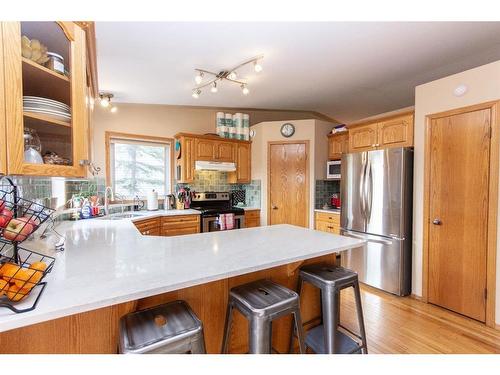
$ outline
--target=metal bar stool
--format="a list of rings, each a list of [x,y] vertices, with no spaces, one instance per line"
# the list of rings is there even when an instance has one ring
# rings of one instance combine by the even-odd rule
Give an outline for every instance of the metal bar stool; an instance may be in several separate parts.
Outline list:
[[[299,306],[299,297],[297,293],[285,287],[268,280],[260,280],[254,282],[235,287],[231,289],[229,296],[223,342],[221,352],[227,353],[232,321],[233,308],[238,309],[249,321],[249,352],[253,354],[270,354],[272,349],[272,320],[292,313],[298,337],[300,352],[305,353],[303,330]]]
[[[303,267],[299,271],[298,291],[300,295],[302,289],[303,283],[307,282],[320,289],[321,293],[322,324],[313,328],[306,333],[305,346],[318,354],[334,354],[368,353],[358,278],[357,273],[348,269],[342,267],[317,264]],[[359,334],[353,332],[340,324],[340,291],[350,287],[354,288],[354,292],[359,330]],[[349,335],[339,330],[339,327],[353,336],[361,340],[360,344]]]
[[[120,353],[129,354],[180,354],[184,353],[201,354],[205,353],[205,347],[202,323],[193,312],[187,303],[183,301],[175,301],[170,303],[165,304],[127,314],[120,319]]]

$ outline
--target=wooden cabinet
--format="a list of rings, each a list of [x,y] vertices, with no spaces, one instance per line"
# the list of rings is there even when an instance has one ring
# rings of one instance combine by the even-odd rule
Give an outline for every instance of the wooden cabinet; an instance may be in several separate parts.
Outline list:
[[[315,212],[315,229],[317,230],[335,234],[340,234],[340,214],[338,213],[319,212]]]
[[[157,218],[147,219],[139,221],[135,221],[134,224],[142,235],[154,235],[159,236],[161,232],[160,233],[160,228],[161,218]]]
[[[229,174],[228,179],[229,183],[251,183],[251,143],[238,143],[236,146],[236,161],[235,159],[236,167],[236,171]]]
[[[245,216],[244,214],[245,222],[245,228],[258,227],[260,226],[260,209],[256,209],[254,210],[245,210]]]
[[[145,235],[166,236],[170,236],[190,234],[200,233],[200,215],[177,215],[175,216],[167,216],[141,220],[139,221],[135,221],[134,224],[140,232],[141,234]]]
[[[177,182],[182,183],[188,183],[193,182],[194,178],[194,166],[195,144],[195,139],[191,137],[185,137],[183,136],[176,139],[176,142],[179,142],[180,147],[180,151],[179,156],[176,161],[176,176]]]
[[[349,129],[349,148],[350,152],[357,152],[375,149],[377,143],[378,123],[359,126]]]
[[[4,90],[4,109],[1,116],[5,116],[6,146],[8,158],[6,168],[9,174],[52,176],[86,177],[86,167],[80,165],[80,161],[88,159],[88,117],[86,45],[86,34],[77,24],[70,22],[3,22],[1,26],[2,33]],[[22,35],[32,40],[36,39],[50,51],[63,57],[65,74],[59,73],[27,58],[22,56]],[[24,155],[25,142],[24,133],[36,133],[40,140],[42,155],[48,152],[55,153],[62,158],[63,165],[26,162]],[[47,112],[29,111],[23,102],[25,96],[54,100],[60,103],[58,108],[69,107],[69,116],[61,116],[55,117]]]
[[[234,148],[235,148],[233,143],[229,142],[214,142],[215,144],[215,160],[222,162],[231,162],[235,161]]]
[[[180,215],[178,216],[165,216],[161,218],[161,236],[172,236],[190,234],[200,233],[200,215]]]
[[[195,139],[195,160],[206,161],[213,161],[215,158],[215,148],[216,144],[212,140],[202,139]]]
[[[0,22],[0,174],[7,174],[7,144],[5,122],[5,96],[4,73],[3,75],[4,69],[3,44],[3,26]]]
[[[328,136],[328,160],[337,160],[341,159],[343,153],[347,153],[349,149],[349,139],[348,132],[342,132],[344,133],[330,134]]]
[[[378,147],[382,148],[393,147],[408,147],[413,146],[413,114],[395,118],[379,123],[378,128]]]
[[[195,161],[235,162],[237,171],[228,173],[228,183],[249,183],[251,180],[251,141],[230,140],[210,135],[200,135],[188,133],[180,133],[175,135],[176,140],[180,146],[180,150],[177,151],[176,162],[176,178],[179,183],[189,183],[194,181]]]
[[[359,125],[349,127],[349,152],[355,152],[394,147],[409,147],[413,146],[413,112],[400,115],[384,119],[379,119],[375,122]]]

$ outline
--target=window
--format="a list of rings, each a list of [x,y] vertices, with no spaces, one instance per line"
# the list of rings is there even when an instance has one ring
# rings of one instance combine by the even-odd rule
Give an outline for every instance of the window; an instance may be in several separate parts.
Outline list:
[[[169,139],[154,141],[147,139],[142,140],[138,137],[134,137],[133,139],[117,137],[107,134],[109,149],[109,174],[110,182],[115,193],[124,197],[124,198],[131,199],[137,195],[140,197],[145,197],[148,191],[155,190],[161,195],[171,194],[171,142]]]

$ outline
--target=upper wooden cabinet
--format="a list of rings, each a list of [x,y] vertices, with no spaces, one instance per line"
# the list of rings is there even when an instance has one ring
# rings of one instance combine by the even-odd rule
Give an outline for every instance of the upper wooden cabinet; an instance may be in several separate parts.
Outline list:
[[[2,22],[1,42],[3,54],[2,59],[5,94],[2,116],[5,116],[7,161],[7,174],[51,176],[85,177],[87,173],[86,167],[80,165],[80,161],[88,159],[88,131],[89,113],[88,108],[91,101],[88,97],[85,32],[76,24],[71,22]],[[25,143],[29,137],[30,132],[38,136],[41,144],[41,155],[50,152],[57,154],[60,158],[51,160],[53,164],[28,162],[25,159]],[[45,110],[29,111],[26,107],[26,95],[60,102],[52,107],[69,108],[70,118]],[[64,61],[63,65],[55,63],[56,68],[52,69],[37,58],[30,57],[31,51],[39,51],[40,43],[42,52],[46,50],[61,56]],[[39,41],[30,44],[32,40]],[[41,108],[37,103],[35,107]]]
[[[5,109],[4,92],[5,87],[4,82],[4,69],[3,46],[3,28],[1,23],[0,26],[0,174],[7,174],[7,152],[6,147],[7,144],[5,122]]]
[[[248,183],[251,179],[251,142],[247,141],[225,139],[217,136],[207,135],[200,135],[188,133],[180,133],[174,136],[181,148],[177,151],[176,168],[176,178],[179,183],[189,183],[194,181],[194,175],[195,161],[235,162],[237,171],[228,173],[228,183]]]
[[[352,152],[364,151],[374,149],[376,148],[377,140],[378,124],[374,123],[376,124],[371,124],[359,126],[349,129],[349,151]]]
[[[235,146],[233,143],[229,142],[215,142],[215,160],[223,162],[231,162],[235,160],[235,156],[234,154]]]
[[[378,147],[384,148],[389,147],[406,147],[413,146],[413,114],[395,118],[379,123],[378,138]]]
[[[349,152],[356,152],[393,147],[408,147],[413,146],[413,113],[408,113],[401,115],[392,117],[385,119],[378,119],[374,122],[359,125],[349,126]]]
[[[236,171],[229,174],[228,179],[229,183],[251,183],[251,143],[240,143],[236,145],[236,161],[235,159],[236,166]]]
[[[348,132],[341,132],[343,133],[329,134],[328,137],[328,160],[337,160],[341,159],[343,153],[347,153],[349,149],[349,139]]]

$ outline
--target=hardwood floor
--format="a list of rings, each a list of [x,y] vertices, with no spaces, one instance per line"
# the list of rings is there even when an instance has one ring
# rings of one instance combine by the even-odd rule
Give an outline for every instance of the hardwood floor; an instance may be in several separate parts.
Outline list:
[[[407,297],[401,298],[384,293],[369,287],[363,286],[362,291],[363,306],[369,353],[400,354],[416,354],[431,353],[455,354],[500,353],[500,330],[489,328],[483,324],[460,315],[430,304],[426,304],[413,298]],[[347,328],[357,330],[355,307],[351,291],[342,291],[342,298],[341,321]]]

